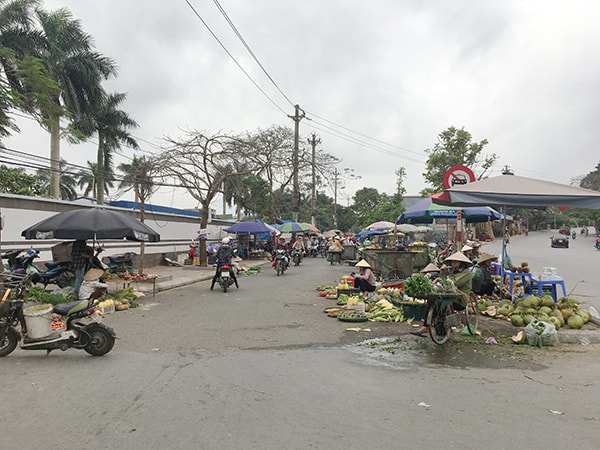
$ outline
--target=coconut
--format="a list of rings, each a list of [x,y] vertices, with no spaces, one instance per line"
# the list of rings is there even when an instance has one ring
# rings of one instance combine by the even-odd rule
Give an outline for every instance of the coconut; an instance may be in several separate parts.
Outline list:
[[[526,341],[526,336],[524,332],[523,331],[519,331],[516,335],[512,336],[511,338],[513,342],[518,344],[525,343]]]
[[[497,315],[508,316],[511,312],[509,308],[507,307],[501,307],[497,309],[496,313]]]
[[[512,325],[517,326],[522,326],[524,325],[524,321],[522,316],[513,314],[511,317],[511,321]]]
[[[562,308],[560,310],[564,320],[568,320],[568,318],[574,314],[573,310],[569,308]]]
[[[547,306],[542,306],[541,308],[540,306],[539,312],[546,315],[550,315],[553,309]]]
[[[553,308],[555,307],[555,303],[553,297],[549,295],[545,295],[541,297],[541,305]]]
[[[533,316],[528,314],[524,314],[522,317],[524,326],[525,325],[528,325],[531,321],[533,318]]]
[[[528,267],[529,265],[527,261],[523,261],[522,263],[521,261],[521,267]]]
[[[578,308],[575,313],[580,316],[581,316],[585,323],[589,322],[591,316],[589,312],[586,310],[579,308]]]
[[[553,324],[557,330],[561,327],[561,320],[554,316],[552,316],[549,318],[549,322]]]
[[[567,325],[571,328],[575,329],[579,329],[583,326],[584,322],[582,317],[576,314],[574,314],[569,317],[567,321]]]
[[[501,308],[504,307],[512,306],[513,304],[511,300],[505,299],[500,301],[499,305]]]

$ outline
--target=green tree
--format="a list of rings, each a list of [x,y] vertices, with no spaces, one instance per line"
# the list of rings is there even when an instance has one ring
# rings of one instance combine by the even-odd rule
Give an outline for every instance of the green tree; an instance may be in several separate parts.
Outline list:
[[[157,172],[156,164],[153,158],[146,159],[145,156],[137,157],[134,155],[132,162],[120,164],[118,168],[125,174],[119,185],[121,189],[133,188],[135,195],[135,201],[140,201],[140,221],[144,223],[145,217],[145,206],[146,202],[154,192],[158,189],[153,180],[154,176]],[[145,242],[140,243],[140,258],[138,270],[142,274],[145,268],[143,263],[145,251]]]
[[[112,173],[112,161],[114,151],[120,149],[123,144],[137,150],[139,147],[135,139],[129,134],[128,129],[137,127],[138,125],[127,113],[117,108],[119,104],[126,98],[126,94],[120,93],[113,93],[104,98],[100,103],[98,107],[93,113],[96,132],[98,133],[97,168],[97,186],[105,186],[104,177]],[[102,189],[98,189],[96,193],[96,197],[98,204],[104,204],[104,193]]]
[[[60,199],[69,200],[77,197],[77,189],[78,182],[77,178],[73,173],[70,165],[64,160],[60,160],[60,167],[61,173],[60,177],[61,181],[60,186]],[[50,183],[51,175],[49,169],[38,169],[37,174],[45,189],[45,195],[50,195]]]
[[[186,189],[192,197],[200,203],[202,210],[200,228],[207,228],[211,205],[217,194],[221,192],[223,184],[229,177],[244,176],[259,172],[261,168],[260,164],[257,160],[255,150],[248,141],[238,136],[232,136],[221,134],[209,136],[195,130],[187,131],[185,136],[177,139],[169,137],[165,138],[167,146],[159,157],[157,165],[160,169],[162,176],[177,179],[182,187]],[[200,248],[201,264],[206,264],[205,241],[200,241]],[[237,168],[238,172],[228,172],[229,168]]]
[[[84,196],[96,195],[98,183],[98,171],[97,164],[89,161],[87,161],[88,169],[82,169],[74,176],[76,177],[78,186],[84,189]],[[113,188],[114,175],[111,171],[107,172],[105,169],[103,178],[104,186],[104,193],[108,195],[110,188]]]
[[[438,141],[433,148],[424,150],[429,156],[426,165],[426,170],[423,174],[424,178],[432,187],[422,191],[421,195],[426,196],[436,192],[441,192],[444,188],[444,175],[449,168],[458,165],[463,165],[468,167],[476,173],[477,180],[483,178],[488,170],[492,167],[499,157],[496,154],[482,155],[483,147],[489,143],[485,138],[479,142],[471,142],[472,138],[471,134],[463,129],[458,129],[454,127],[450,127],[438,135]]]
[[[40,105],[43,118],[42,125],[50,132],[51,138],[50,146],[51,170],[51,195],[57,199],[59,193],[60,131],[60,122],[62,117],[66,117],[70,122],[69,130],[71,139],[78,140],[88,137],[96,130],[93,113],[106,95],[100,82],[116,74],[117,68],[111,59],[93,51],[93,38],[83,31],[79,20],[73,19],[71,12],[66,7],[50,12],[37,8],[37,16],[41,29],[39,37],[30,50],[33,55],[41,59],[47,72],[58,86],[59,92],[51,98],[52,107],[44,110],[44,105]],[[64,114],[63,109],[69,112]]]
[[[600,191],[600,163],[598,163],[594,171],[589,173],[581,180],[580,187],[593,190]]]
[[[0,192],[10,194],[29,196],[43,196],[45,191],[42,183],[38,176],[27,174],[23,168],[9,168],[4,165],[0,165]]]
[[[353,209],[355,213],[356,219],[362,227],[369,225],[368,221],[371,219],[371,215],[381,200],[381,196],[376,188],[371,188],[365,187],[356,191],[353,197]]]
[[[34,47],[38,35],[34,26],[34,8],[39,4],[39,0],[0,0],[0,137],[9,135],[13,132],[20,131],[10,116],[12,110],[20,110],[41,120],[36,113],[42,105],[49,106],[51,97],[57,95],[58,89],[55,83],[48,75],[40,59],[33,56],[29,50]]]

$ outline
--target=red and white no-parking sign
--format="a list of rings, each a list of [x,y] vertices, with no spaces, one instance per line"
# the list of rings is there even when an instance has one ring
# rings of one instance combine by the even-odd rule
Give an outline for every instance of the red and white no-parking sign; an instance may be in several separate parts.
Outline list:
[[[473,172],[470,168],[461,165],[457,165],[452,167],[445,172],[444,177],[444,188],[448,189],[452,187],[463,185],[476,181],[475,176]]]

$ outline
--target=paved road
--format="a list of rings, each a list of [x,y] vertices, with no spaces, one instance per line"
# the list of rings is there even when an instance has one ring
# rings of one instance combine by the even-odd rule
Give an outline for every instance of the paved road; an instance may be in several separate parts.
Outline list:
[[[315,295],[314,286],[332,283],[349,270],[347,266],[328,266],[322,259],[309,260],[280,278],[266,267],[261,274],[241,279],[241,288],[225,294],[208,290],[208,281],[172,290],[147,299],[141,308],[111,315],[107,319],[120,337],[112,353],[98,359],[73,350],[49,355],[18,350],[1,362],[3,408],[0,419],[3,447],[37,449],[334,449],[431,447],[500,449],[523,445],[532,448],[557,448],[567,442],[570,448],[596,448],[600,438],[597,377],[600,370],[597,346],[565,346],[549,349],[517,348],[513,353],[497,353],[493,346],[468,347],[452,343],[439,347],[384,324],[367,324],[375,331],[364,334],[346,331],[347,325],[323,315],[324,300]],[[373,335],[390,336],[389,340],[362,341]]]

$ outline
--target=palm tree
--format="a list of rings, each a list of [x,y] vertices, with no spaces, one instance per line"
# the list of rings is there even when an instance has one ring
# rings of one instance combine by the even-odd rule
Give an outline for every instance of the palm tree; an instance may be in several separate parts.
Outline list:
[[[63,107],[67,110],[71,126],[71,131],[73,139],[82,139],[92,134],[96,129],[91,115],[106,95],[101,82],[111,76],[116,75],[116,66],[111,59],[93,51],[93,41],[90,35],[84,32],[78,20],[73,19],[71,12],[65,8],[49,12],[40,9],[36,10],[41,29],[39,40],[33,50],[35,55],[42,59],[45,68],[59,88],[59,93],[51,99],[54,107],[41,110],[44,119],[42,125],[51,133],[51,196],[58,197],[59,189],[60,135],[60,119],[65,116],[61,111]]]
[[[156,190],[158,188],[154,185],[153,176],[157,172],[156,163],[153,158],[147,158],[144,156],[139,157],[134,155],[133,159],[131,163],[122,163],[117,168],[124,173],[118,188],[123,189],[133,188],[135,196],[135,201],[141,203],[141,221],[144,222],[143,211],[143,205]]]
[[[57,91],[56,85],[47,75],[39,59],[32,56],[30,49],[34,47],[33,43],[37,41],[38,35],[34,27],[34,9],[39,5],[39,0],[0,0],[0,136],[7,136],[13,131],[18,131],[18,128],[10,116],[11,110],[16,109],[35,116],[39,105],[44,103],[49,96],[56,95]]]
[[[104,185],[104,175],[112,171],[112,161],[113,151],[121,148],[121,145],[124,144],[137,150],[139,147],[135,139],[128,133],[127,129],[138,127],[137,123],[126,113],[117,107],[126,97],[125,93],[115,93],[107,96],[100,104],[93,115],[95,123],[95,127],[98,134],[97,169],[97,185],[100,186]],[[98,204],[104,204],[104,197],[102,189],[98,189],[97,198]]]
[[[90,161],[87,161],[88,168],[80,170],[76,175],[78,186],[84,189],[84,196],[88,196],[91,194],[96,196],[98,189],[97,190],[98,182],[98,171],[97,164]],[[108,194],[109,190],[113,185],[114,175],[111,170],[103,177],[104,187],[104,193]]]
[[[118,187],[126,189],[132,187],[135,194],[135,201],[140,201],[140,221],[144,223],[145,215],[145,206],[146,200],[158,189],[154,185],[153,178],[153,174],[157,172],[157,167],[156,163],[152,158],[146,159],[145,156],[140,157],[134,156],[130,164],[124,163],[119,165],[118,169],[122,171],[124,175]],[[140,246],[139,273],[143,273],[144,268],[143,264],[145,251],[145,244],[142,242]]]
[[[69,163],[61,158],[60,165],[61,170],[60,175],[60,199],[67,200],[77,197],[77,191],[76,189],[78,182],[74,173],[70,167]],[[38,169],[37,174],[44,187],[46,193],[50,193],[50,185],[51,173],[49,169]]]

